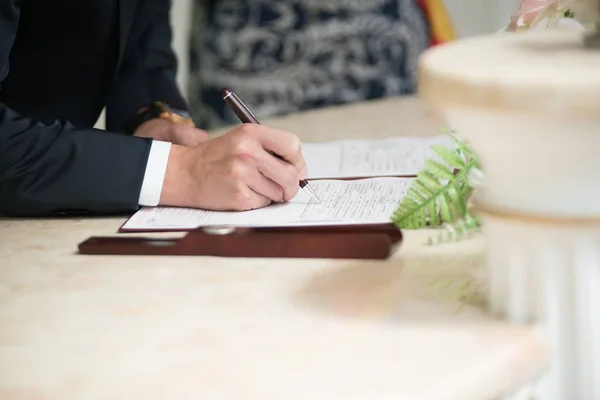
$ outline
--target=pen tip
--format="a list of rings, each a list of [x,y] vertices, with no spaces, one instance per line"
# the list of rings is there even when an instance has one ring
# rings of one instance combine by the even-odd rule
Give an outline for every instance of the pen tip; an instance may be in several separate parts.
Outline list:
[[[222,88],[220,93],[221,93],[222,98],[225,98],[231,94],[231,91],[226,88]]]
[[[314,198],[316,202],[320,202],[320,200],[315,191],[307,184],[303,187],[303,188],[308,191],[311,196],[312,197]]]

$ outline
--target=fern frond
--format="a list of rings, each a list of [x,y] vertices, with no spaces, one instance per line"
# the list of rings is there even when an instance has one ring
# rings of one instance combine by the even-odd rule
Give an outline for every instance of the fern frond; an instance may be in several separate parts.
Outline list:
[[[455,148],[435,144],[431,148],[437,157],[433,159],[426,160],[425,167],[417,176],[392,217],[393,224],[402,229],[417,229],[429,226],[438,226],[442,223],[452,223],[465,217],[467,213],[467,202],[473,190],[468,183],[468,173],[474,168],[479,168],[479,161],[464,142],[453,134],[449,133],[456,145]]]
[[[429,237],[427,243],[429,245],[439,244],[445,242],[455,242],[467,238],[480,231],[481,223],[480,217],[471,216],[468,212],[464,218],[452,224],[444,224],[441,231],[437,233],[437,235]]]
[[[478,158],[473,152],[467,144],[459,139],[454,133],[450,132],[449,135],[452,139],[456,147],[458,153],[463,155],[466,161],[473,161],[476,167],[480,169],[480,166]]]
[[[455,168],[463,168],[465,165],[465,161],[461,155],[452,149],[442,145],[434,145],[430,148],[449,166]]]
[[[462,217],[466,215],[467,211],[467,203],[469,196],[471,192],[471,188],[467,185],[464,185],[464,182],[460,182],[465,186],[448,186],[446,194],[450,199],[450,201],[454,206],[458,215]],[[454,222],[451,220],[445,220],[445,222]]]
[[[431,159],[427,159],[425,162],[426,169],[436,176],[437,176],[443,179],[450,180],[454,178],[454,174],[450,171],[443,165],[441,163]]]

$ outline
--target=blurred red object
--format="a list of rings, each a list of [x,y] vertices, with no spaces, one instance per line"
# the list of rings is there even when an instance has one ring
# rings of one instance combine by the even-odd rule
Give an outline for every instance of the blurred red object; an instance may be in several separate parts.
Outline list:
[[[430,27],[431,46],[441,44],[455,40],[456,35],[454,29],[450,16],[443,1],[444,0],[416,0],[418,5],[419,5],[427,17]]]

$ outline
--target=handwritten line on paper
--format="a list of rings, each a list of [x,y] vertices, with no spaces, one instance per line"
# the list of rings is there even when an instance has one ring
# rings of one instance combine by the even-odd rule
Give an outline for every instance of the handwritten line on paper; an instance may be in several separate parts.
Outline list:
[[[163,230],[188,230],[203,226],[216,225],[229,225],[254,227],[269,226],[332,225],[370,224],[391,222],[391,217],[414,178],[383,177],[348,181],[330,180],[314,181],[310,183],[322,201],[318,203],[302,190],[288,203],[274,204],[261,209],[239,212],[210,211],[206,210],[171,207],[143,207],[123,225],[122,230],[150,231]]]
[[[375,140],[347,140],[319,143],[308,143],[303,145],[303,152],[308,167],[309,179],[355,178],[360,177],[387,176],[414,176],[425,167],[425,159],[437,157],[430,147],[435,144],[440,144],[452,147],[454,143],[448,135],[429,137],[399,137]]]

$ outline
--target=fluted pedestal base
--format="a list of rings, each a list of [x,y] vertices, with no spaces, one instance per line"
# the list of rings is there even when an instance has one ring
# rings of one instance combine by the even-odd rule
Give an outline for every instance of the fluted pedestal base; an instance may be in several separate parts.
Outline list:
[[[491,312],[516,323],[536,323],[545,331],[552,356],[551,369],[535,388],[534,398],[542,400],[587,400],[600,399],[600,221],[557,220],[510,215],[488,210],[485,221],[488,279],[488,299]]]
[[[422,97],[443,114],[449,127],[468,143],[481,160],[485,183],[478,193],[479,208],[488,214],[483,224],[487,242],[487,266],[489,274],[489,301],[492,312],[516,323],[532,323],[545,331],[551,352],[552,368],[537,387],[536,400],[600,400],[600,186],[597,181],[600,170],[600,114],[597,109],[600,96],[600,52],[588,50],[583,33],[558,29],[520,34],[492,35],[464,40],[431,49],[421,59],[419,65],[419,91]]]

